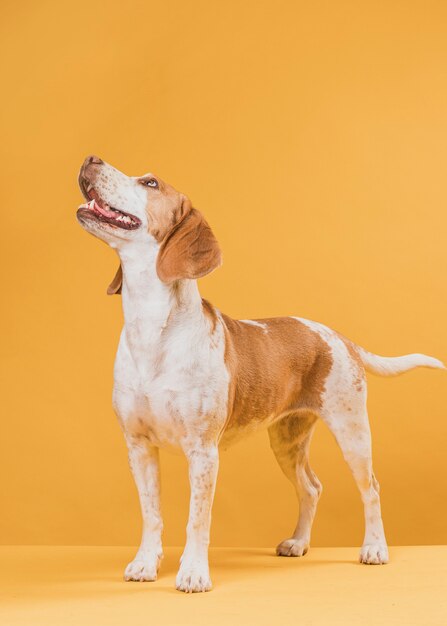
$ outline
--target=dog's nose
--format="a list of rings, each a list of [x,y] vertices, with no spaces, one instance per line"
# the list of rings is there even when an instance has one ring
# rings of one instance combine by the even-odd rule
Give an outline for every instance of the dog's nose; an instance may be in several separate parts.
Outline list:
[[[96,164],[99,165],[103,163],[102,159],[101,159],[95,155],[90,155],[85,159],[84,163],[84,167],[85,166],[92,164]]]
[[[95,179],[98,174],[98,166],[104,163],[100,158],[94,155],[89,155],[85,160],[80,170],[79,177],[79,183],[82,189],[85,182],[93,184]]]

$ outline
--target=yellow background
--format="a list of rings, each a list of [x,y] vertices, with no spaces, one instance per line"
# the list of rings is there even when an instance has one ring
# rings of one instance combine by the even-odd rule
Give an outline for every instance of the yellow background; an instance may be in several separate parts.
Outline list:
[[[224,267],[201,283],[202,294],[227,313],[242,318],[293,314],[325,322],[374,352],[391,355],[419,351],[447,359],[445,276],[446,272],[447,8],[444,2],[299,2],[243,1],[11,2],[2,2],[1,37],[2,86],[1,167],[2,175],[2,383],[1,492],[0,541],[4,543],[129,544],[139,541],[140,517],[123,438],[111,407],[112,367],[122,319],[120,298],[104,295],[117,266],[114,253],[84,233],[74,218],[80,202],[76,173],[84,156],[92,151],[130,175],[152,170],[189,195],[211,223],[224,251]],[[370,406],[376,474],[381,482],[384,520],[391,544],[445,543],[446,407],[446,374],[420,370],[392,380],[370,378]],[[214,510],[212,537],[214,545],[274,545],[293,530],[297,509],[293,491],[275,463],[264,432],[223,455]],[[312,463],[325,488],[312,534],[314,546],[361,544],[363,520],[360,498],[335,442],[321,425],[312,444]],[[188,497],[186,466],[181,457],[162,455],[165,544],[183,543]]]

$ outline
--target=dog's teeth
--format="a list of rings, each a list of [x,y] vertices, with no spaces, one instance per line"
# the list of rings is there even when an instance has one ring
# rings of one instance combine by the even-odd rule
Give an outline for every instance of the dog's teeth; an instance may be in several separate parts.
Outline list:
[[[91,185],[90,183],[87,188],[87,193],[90,192],[90,191],[93,187],[92,183]]]

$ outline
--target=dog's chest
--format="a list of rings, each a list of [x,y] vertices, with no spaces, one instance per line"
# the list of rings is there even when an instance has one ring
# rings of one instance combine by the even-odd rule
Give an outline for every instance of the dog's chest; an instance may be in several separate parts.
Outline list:
[[[125,432],[145,436],[153,445],[178,447],[187,439],[206,428],[210,435],[221,430],[226,419],[229,377],[224,358],[225,344],[223,329],[217,326],[211,333],[208,326],[179,324],[153,330],[147,329],[142,333],[135,329],[123,328],[115,364],[114,406]]]

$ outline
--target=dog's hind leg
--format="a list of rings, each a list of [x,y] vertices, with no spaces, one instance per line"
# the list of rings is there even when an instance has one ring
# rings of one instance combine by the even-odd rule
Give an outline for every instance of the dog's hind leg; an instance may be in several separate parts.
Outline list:
[[[388,562],[388,552],[382,520],[378,483],[374,476],[372,465],[371,436],[366,405],[367,393],[365,372],[363,362],[357,347],[347,340],[335,334],[319,329],[320,334],[330,347],[333,361],[330,372],[324,383],[324,392],[320,398],[319,414],[334,436],[352,472],[363,501],[365,521],[365,533],[363,545],[360,552],[360,561],[369,564],[379,564]]]
[[[317,417],[309,413],[293,413],[272,425],[269,429],[270,445],[283,472],[295,487],[299,503],[299,515],[297,524],[293,535],[279,544],[276,549],[276,553],[280,556],[304,556],[309,548],[312,525],[322,488],[321,484],[309,464],[309,447]]]
[[[322,419],[328,426],[333,434],[354,477],[364,505],[365,531],[364,539],[359,558],[362,563],[369,564],[382,564],[388,562],[388,552],[382,519],[379,491],[379,485],[374,475],[372,465],[371,437],[366,406],[356,411],[346,412],[333,412],[329,415],[322,415]]]

